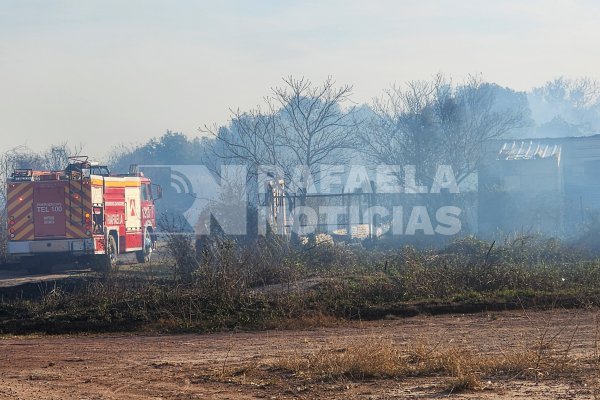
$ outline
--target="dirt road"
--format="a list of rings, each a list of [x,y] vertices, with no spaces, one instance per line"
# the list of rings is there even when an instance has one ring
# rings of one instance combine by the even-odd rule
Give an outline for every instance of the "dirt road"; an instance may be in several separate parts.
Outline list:
[[[14,263],[0,266],[0,289],[5,288],[9,288],[32,283],[49,282],[68,278],[84,276],[91,273],[91,269],[74,264],[54,265],[49,273],[32,274],[15,262]],[[123,269],[135,268],[142,269],[143,265],[136,262],[134,254],[120,254],[119,259],[118,268]],[[164,250],[160,249],[153,254],[153,262],[159,263],[168,257]]]
[[[18,286],[31,283],[35,283],[59,280],[75,276],[80,276],[86,273],[89,273],[89,270],[79,270],[66,267],[58,267],[53,269],[50,273],[38,274],[31,274],[24,270],[20,269],[17,267],[0,269],[0,288],[5,288]]]
[[[598,331],[596,323],[597,310],[572,311],[513,312],[456,316],[419,317],[397,320],[356,323],[312,330],[198,335],[110,335],[35,337],[5,337],[0,340],[0,399],[242,399],[327,398],[350,399],[427,398],[447,397],[449,393],[443,392],[444,377],[409,378],[354,381],[348,378],[299,384],[297,379],[278,376],[258,381],[239,377],[234,371],[269,364],[298,353],[313,351],[328,343],[350,341],[355,343],[372,338],[386,337],[398,343],[414,340],[422,340],[443,345],[452,343],[485,353],[494,354],[525,346],[533,346],[541,333],[553,338],[551,345],[558,347],[568,344],[571,358],[584,360],[593,357]],[[536,399],[559,398],[593,398],[598,382],[597,368],[583,370],[574,377],[542,380],[497,378],[487,381],[482,389],[451,395],[455,398],[521,398]]]

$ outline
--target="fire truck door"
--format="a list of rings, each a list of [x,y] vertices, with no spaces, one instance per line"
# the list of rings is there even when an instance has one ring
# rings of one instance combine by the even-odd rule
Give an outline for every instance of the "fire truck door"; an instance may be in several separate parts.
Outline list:
[[[140,212],[141,208],[140,199],[140,187],[125,187],[125,200],[126,204],[125,209],[125,224],[127,230],[141,230],[141,217]]]

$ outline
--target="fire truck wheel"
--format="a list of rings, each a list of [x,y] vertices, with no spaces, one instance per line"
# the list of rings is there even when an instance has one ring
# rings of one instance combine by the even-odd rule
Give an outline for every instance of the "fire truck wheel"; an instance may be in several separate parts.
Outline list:
[[[144,249],[136,252],[136,258],[138,263],[146,263],[150,261],[152,255],[153,249],[152,237],[149,231],[145,230],[143,245]]]
[[[113,236],[109,235],[108,237],[107,254],[99,255],[96,256],[96,260],[93,264],[93,269],[99,272],[107,272],[115,269],[117,264],[117,247],[116,242]]]

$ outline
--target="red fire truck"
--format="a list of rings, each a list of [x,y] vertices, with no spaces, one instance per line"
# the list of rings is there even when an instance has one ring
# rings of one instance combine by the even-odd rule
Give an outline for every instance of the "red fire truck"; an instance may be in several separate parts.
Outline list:
[[[7,183],[8,254],[19,257],[23,265],[29,270],[38,271],[48,270],[53,264],[68,259],[90,264],[97,269],[107,270],[115,266],[118,254],[135,253],[138,262],[148,262],[156,243],[155,201],[161,197],[161,189],[133,167],[128,174],[112,175],[108,168],[88,161],[87,157],[73,157],[63,171],[37,171],[30,169],[16,169]]]

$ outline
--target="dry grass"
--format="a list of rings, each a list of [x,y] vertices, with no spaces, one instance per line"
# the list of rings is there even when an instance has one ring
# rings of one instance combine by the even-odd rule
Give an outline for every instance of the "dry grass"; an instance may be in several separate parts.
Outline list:
[[[29,333],[34,332],[67,333],[129,330],[188,331],[199,332],[242,329],[293,329],[335,325],[341,320],[366,320],[423,313],[469,313],[482,310],[512,308],[519,304],[525,307],[583,306],[600,304],[600,260],[588,260],[568,251],[554,241],[521,241],[497,247],[473,238],[461,240],[441,251],[411,249],[373,250],[342,246],[295,247],[283,241],[264,239],[244,245],[225,240],[194,247],[191,239],[178,235],[166,246],[172,253],[157,265],[138,270],[131,268],[101,277],[92,275],[80,280],[69,279],[59,282],[50,290],[31,287],[26,294],[12,290],[0,290],[0,333]],[[548,336],[541,341],[553,340]]]
[[[383,342],[370,341],[362,345],[355,343],[349,345],[332,343],[325,345],[316,351],[305,354],[297,354],[283,359],[276,363],[275,367],[283,370],[287,370],[300,377],[311,379],[318,379],[327,380],[345,377],[352,379],[381,378],[397,377],[401,353],[387,341]]]
[[[546,349],[541,353],[533,343],[533,348],[512,348],[506,352],[497,352],[486,354],[450,343],[438,343],[416,342],[399,344],[388,338],[379,338],[370,337],[348,342],[339,340],[326,343],[313,350],[282,356],[278,360],[262,362],[254,359],[250,364],[232,369],[224,368],[212,378],[219,380],[252,382],[282,379],[286,381],[291,379],[302,384],[342,381],[358,381],[376,379],[396,379],[408,377],[427,377],[444,378],[445,382],[441,390],[447,393],[456,393],[462,391],[486,389],[486,380],[496,380],[560,378],[572,376],[577,370],[575,361],[563,352]]]
[[[390,339],[371,339],[345,344],[326,344],[317,350],[304,354],[297,354],[280,360],[275,366],[291,372],[296,375],[316,379],[333,379],[346,377],[351,379],[384,378],[394,378],[408,376],[421,376],[444,375],[459,378],[467,375],[482,376],[519,376],[523,377],[554,376],[570,372],[570,358],[556,352],[546,351],[541,358],[536,350],[514,349],[507,353],[495,354],[477,354],[473,350],[450,344],[440,344],[417,343],[397,345]]]

